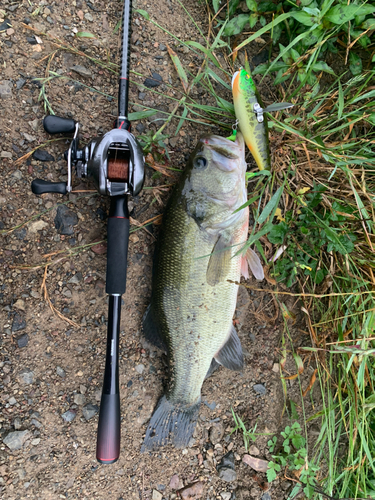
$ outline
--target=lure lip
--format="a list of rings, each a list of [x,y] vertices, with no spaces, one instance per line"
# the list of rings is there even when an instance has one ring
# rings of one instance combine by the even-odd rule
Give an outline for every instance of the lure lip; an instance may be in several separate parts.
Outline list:
[[[240,72],[241,71],[237,71],[233,74],[231,84],[232,90],[235,82],[235,80],[236,78]]]

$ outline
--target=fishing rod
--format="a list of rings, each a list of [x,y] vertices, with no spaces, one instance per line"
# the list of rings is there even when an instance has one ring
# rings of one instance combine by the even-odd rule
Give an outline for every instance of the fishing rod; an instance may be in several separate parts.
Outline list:
[[[69,148],[65,154],[68,166],[68,182],[49,182],[36,178],[31,185],[33,194],[53,193],[66,194],[72,191],[72,166],[75,167],[76,176],[80,178],[92,177],[99,194],[110,196],[110,205],[107,229],[107,253],[106,292],[109,297],[106,358],[98,427],[96,457],[100,463],[113,463],[118,459],[120,452],[120,423],[121,419],[119,385],[119,341],[121,310],[121,298],[126,289],[127,258],[129,235],[129,216],[127,200],[128,195],[136,196],[142,188],[144,180],[144,160],[142,148],[130,131],[131,127],[128,117],[129,70],[131,26],[131,0],[124,0],[121,59],[121,67],[119,79],[118,114],[113,129],[101,137],[96,138],[82,148],[79,147],[79,124],[75,120],[52,115],[46,116],[43,121],[43,128],[50,134],[74,134]]]

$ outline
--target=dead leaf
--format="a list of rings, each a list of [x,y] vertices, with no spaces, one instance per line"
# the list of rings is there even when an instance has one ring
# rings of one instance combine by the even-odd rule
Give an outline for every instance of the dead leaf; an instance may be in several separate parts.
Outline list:
[[[266,472],[268,468],[268,461],[267,461],[250,456],[252,455],[245,454],[243,458],[243,462],[245,463],[255,470],[259,472]]]
[[[318,370],[316,369],[315,369],[312,375],[309,383],[307,387],[303,392],[303,396],[304,398],[307,394],[312,388],[316,380],[316,375]]]

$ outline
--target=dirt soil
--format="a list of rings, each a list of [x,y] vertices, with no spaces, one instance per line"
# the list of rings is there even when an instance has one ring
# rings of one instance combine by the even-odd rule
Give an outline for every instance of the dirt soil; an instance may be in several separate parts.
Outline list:
[[[268,486],[265,474],[257,473],[242,461],[245,451],[242,434],[231,434],[234,424],[230,407],[251,427],[268,436],[259,436],[249,453],[268,461],[267,439],[285,427],[284,400],[279,371],[279,342],[283,323],[272,294],[240,288],[235,321],[246,356],[246,367],[240,374],[220,368],[203,384],[201,413],[194,437],[186,450],[165,448],[154,454],[139,454],[147,422],[161,393],[166,372],[164,356],[143,341],[140,321],[150,299],[152,257],[158,226],[148,226],[131,234],[127,288],[122,311],[120,359],[122,434],[120,459],[113,465],[100,465],[95,461],[96,433],[106,344],[105,243],[89,248],[88,244],[105,239],[109,200],[94,193],[92,184],[73,179],[74,191],[68,198],[50,194],[34,197],[29,186],[33,179],[66,180],[65,141],[52,142],[40,148],[54,157],[31,156],[17,165],[16,160],[51,138],[42,128],[43,102],[38,102],[42,84],[34,78],[43,78],[49,69],[67,78],[54,78],[44,89],[55,114],[75,118],[81,123],[83,142],[110,129],[116,114],[116,96],[118,77],[91,59],[119,61],[119,35],[115,28],[121,18],[122,2],[94,0],[19,2],[3,0],[1,7],[0,137],[1,141],[0,227],[2,231],[0,289],[0,439],[0,496],[5,499],[124,499],[156,500],[177,498],[232,499],[286,499],[293,483],[281,477]],[[131,111],[140,110],[140,104],[170,111],[175,104],[164,96],[180,95],[178,78],[164,45],[171,44],[185,64],[195,66],[201,61],[172,38],[135,13],[133,20],[131,68],[137,71],[130,89]],[[137,0],[135,7],[146,10],[154,20],[182,39],[201,41],[198,33],[177,1],[161,0],[155,3]],[[162,213],[169,192],[156,188],[169,180],[147,167],[145,188],[138,197],[130,201],[132,228]],[[176,121],[166,127],[171,164],[182,169],[199,135],[208,131],[186,123],[175,137]],[[61,235],[55,227],[57,205],[65,202],[71,218],[71,235]],[[157,130],[165,119],[163,115],[132,124],[135,135]],[[216,468],[224,455],[232,450],[235,474],[223,481]],[[205,11],[197,2],[183,2],[206,34]],[[152,94],[147,88],[136,86],[156,71],[164,81],[156,90],[163,95]],[[203,493],[192,497],[179,490],[197,481],[203,483]],[[288,380],[288,397],[295,397],[298,412],[299,383]],[[98,39],[76,38],[75,32],[92,32]],[[204,104],[210,101],[202,87],[195,97]],[[306,411],[317,410],[314,394],[306,404]],[[249,279],[248,285],[266,289],[272,286]],[[296,346],[304,342],[305,334],[296,328]],[[306,370],[301,381],[306,388],[312,371]],[[68,44],[79,50],[82,55],[60,48]],[[18,442],[8,446],[9,438],[17,430]],[[299,306],[291,302],[288,306],[298,314]],[[41,287],[48,292],[49,304]],[[262,49],[255,46],[254,55]]]

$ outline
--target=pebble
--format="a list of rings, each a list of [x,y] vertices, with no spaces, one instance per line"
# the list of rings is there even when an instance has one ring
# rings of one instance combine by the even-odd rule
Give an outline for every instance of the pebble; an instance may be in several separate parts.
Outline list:
[[[60,416],[62,417],[64,421],[68,422],[72,422],[74,420],[76,416],[76,412],[72,410],[69,410],[65,412]]]
[[[17,312],[14,316],[12,324],[12,329],[11,327],[12,332],[16,332],[26,328],[26,323],[25,319],[19,314]]]
[[[82,394],[75,394],[74,397],[74,403],[78,405],[84,405],[86,401],[86,397]]]
[[[245,463],[255,470],[259,472],[266,472],[268,468],[268,461],[253,457],[251,455],[245,454],[243,457],[243,462]]]
[[[31,445],[36,446],[40,443],[41,439],[40,438],[36,438],[31,441]]]
[[[6,158],[10,159],[12,158],[12,154],[11,152],[3,151],[0,153],[0,157],[2,158]]]
[[[18,373],[17,378],[18,382],[21,384],[27,384],[29,385],[33,383],[34,381],[34,372],[32,371],[28,368],[24,368]]]
[[[272,369],[273,372],[278,373],[279,373],[280,369],[280,367],[279,363],[274,363]]]
[[[0,32],[4,31],[9,28],[11,27],[11,21],[9,19],[5,18],[3,22],[0,23]]]
[[[0,84],[0,99],[8,99],[12,97],[12,83],[9,81],[2,81],[4,82]]]
[[[223,500],[230,500],[231,498],[231,493],[229,492],[221,492],[220,495]]]
[[[93,16],[89,13],[86,13],[84,16],[86,20],[90,21],[91,22],[95,21],[94,20]]]
[[[265,386],[262,384],[257,384],[253,386],[254,391],[259,394],[261,395],[265,395],[267,391],[266,390]]]
[[[141,364],[140,364],[136,366],[135,369],[139,374],[142,374],[143,373],[145,369],[145,365]]]
[[[13,422],[14,429],[17,430],[21,429],[22,425],[22,422],[20,418],[18,417],[16,417]]]
[[[258,456],[260,453],[259,449],[254,445],[251,445],[249,449],[249,452],[251,455]]]
[[[153,488],[152,495],[152,500],[162,500],[163,495],[158,491],[154,489]]]
[[[85,67],[81,65],[76,65],[69,68],[81,76],[88,78],[92,77],[92,73],[91,70],[90,70]]]
[[[217,466],[217,470],[221,479],[227,482],[231,482],[237,479],[237,475],[235,469],[235,458],[232,450],[225,455]]]
[[[143,123],[139,123],[136,125],[136,129],[139,133],[143,133],[144,132],[146,127],[145,126]]]
[[[262,495],[261,500],[271,500],[271,497],[269,493],[267,492],[266,492]]]
[[[29,224],[28,228],[28,232],[31,234],[35,234],[39,231],[43,230],[44,229],[48,226],[48,223],[42,220],[38,220]]]
[[[85,406],[84,406],[82,410],[84,418],[88,421],[90,419],[99,411],[99,407],[90,403]]]
[[[13,305],[13,307],[19,309],[23,311],[25,311],[25,303],[22,299],[18,299]]]
[[[17,404],[17,401],[13,396],[9,398],[8,403],[13,406],[13,405]]]
[[[25,132],[23,132],[23,135],[28,142],[34,142],[36,141],[36,137],[29,134]]]
[[[18,90],[22,89],[26,82],[26,80],[22,78],[21,78],[16,81],[16,89]]]
[[[165,45],[161,43],[160,42],[159,47],[160,51],[166,51],[167,49],[166,45]]]
[[[57,209],[56,216],[54,220],[56,229],[59,234],[66,235],[72,235],[74,232],[73,226],[78,223],[78,217],[76,213],[69,209],[64,205],[59,205]]]
[[[61,378],[65,378],[66,374],[66,373],[63,368],[62,369],[59,365],[58,367],[57,365],[56,370],[57,375],[61,377]]]
[[[34,159],[40,161],[44,162],[55,161],[55,160],[54,156],[53,156],[46,151],[41,149],[37,149],[32,155]]]
[[[176,490],[181,489],[183,486],[182,482],[177,474],[176,474],[172,476],[170,480],[170,485],[169,485],[171,489]]]
[[[149,88],[151,88],[159,86],[163,81],[162,77],[157,73],[153,72],[152,75],[152,77],[146,78],[145,82],[144,80],[144,85]]]
[[[19,348],[23,348],[27,346],[28,344],[29,338],[28,334],[24,333],[26,334],[20,335],[22,336],[17,337],[17,344]]]
[[[203,490],[204,486],[202,482],[198,482],[194,483],[179,491],[180,495],[183,500],[193,500],[201,498],[203,495]]]
[[[16,450],[21,449],[24,444],[32,435],[30,431],[28,430],[24,430],[26,431],[17,431],[11,432],[3,439],[3,443],[12,451]]]
[[[214,411],[217,405],[215,402],[209,403],[206,401],[204,401],[204,403],[207,407],[213,411],[213,409]]]
[[[37,428],[41,428],[42,426],[42,425],[39,421],[35,419],[31,419],[31,424],[33,425]]]
[[[213,445],[215,445],[220,442],[224,435],[224,428],[222,423],[220,422],[217,423],[211,427],[210,434],[210,440]]]
[[[146,93],[142,92],[141,91],[138,95],[138,97],[140,100],[144,100],[146,97]]]

